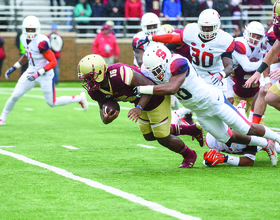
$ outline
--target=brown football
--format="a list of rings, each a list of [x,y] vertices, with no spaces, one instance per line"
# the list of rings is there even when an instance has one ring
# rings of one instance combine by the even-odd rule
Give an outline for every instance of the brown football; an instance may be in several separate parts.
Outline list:
[[[111,100],[106,101],[103,105],[103,108],[105,108],[105,113],[107,113],[107,115],[112,108],[112,114],[114,114],[116,110],[119,111],[120,111],[120,107],[117,101]]]

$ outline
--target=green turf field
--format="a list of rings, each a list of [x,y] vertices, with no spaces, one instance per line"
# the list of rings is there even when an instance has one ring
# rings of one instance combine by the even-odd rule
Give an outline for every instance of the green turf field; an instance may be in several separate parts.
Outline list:
[[[96,102],[89,100],[90,104],[88,112],[83,112],[80,106],[76,103],[51,109],[45,102],[40,88],[36,87],[19,100],[7,119],[5,126],[0,126],[0,219],[22,219],[26,220],[43,219],[55,220],[59,219],[122,220],[160,220],[183,219],[224,220],[280,220],[279,208],[280,204],[280,165],[273,167],[266,152],[262,151],[257,154],[254,167],[235,167],[225,164],[219,164],[214,168],[204,167],[202,155],[208,148],[201,148],[196,141],[191,141],[191,137],[179,136],[190,148],[197,150],[198,158],[193,168],[189,169],[178,169],[183,159],[181,155],[173,153],[155,142],[148,142],[144,140],[136,124],[127,119],[128,110],[133,105],[128,103],[121,103],[121,111],[119,116],[113,123],[106,125],[101,122]],[[59,83],[56,92],[57,96],[78,94],[84,90],[79,83]],[[280,112],[268,106],[266,114],[266,125],[280,132]],[[13,89],[14,83],[2,83],[0,85],[0,108],[1,112]],[[155,148],[149,148],[141,145],[146,145]]]

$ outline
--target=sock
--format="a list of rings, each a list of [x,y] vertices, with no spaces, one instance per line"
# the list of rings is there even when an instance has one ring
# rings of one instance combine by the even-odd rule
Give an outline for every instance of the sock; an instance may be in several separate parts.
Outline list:
[[[252,121],[252,123],[257,123],[258,125],[260,121],[262,117],[262,116],[258,114],[253,114]]]
[[[280,135],[279,135],[275,132],[273,131],[269,128],[265,126],[264,125],[265,131],[265,133],[263,137],[268,139],[273,140],[279,143],[280,141]]]
[[[256,136],[250,136],[251,138],[250,143],[247,145],[252,146],[259,146],[263,148],[265,148],[267,146],[268,142],[265,138]]]
[[[10,112],[11,111],[6,111],[5,108],[2,112],[2,113],[0,118],[4,121],[6,121],[6,119],[8,115]]]
[[[238,166],[239,165],[240,157],[237,157],[228,155],[227,158],[228,156],[227,161],[225,159],[225,162],[229,164],[234,166]]]
[[[251,123],[253,119],[253,112],[254,112],[251,108],[248,119]]]
[[[173,129],[173,133],[170,133],[176,136],[181,135],[188,135],[193,136],[197,134],[197,129],[196,124],[188,125],[183,125],[185,124],[180,125],[176,124],[171,124],[171,125]]]
[[[184,144],[183,148],[182,149],[179,153],[180,154],[185,158],[188,157],[191,151],[191,149],[187,147],[188,146]]]

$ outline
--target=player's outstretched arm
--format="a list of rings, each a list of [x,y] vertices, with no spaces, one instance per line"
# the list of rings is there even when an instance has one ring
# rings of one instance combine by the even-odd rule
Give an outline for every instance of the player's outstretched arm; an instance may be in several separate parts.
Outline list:
[[[23,65],[28,62],[28,59],[26,55],[22,55],[18,62],[17,62],[10,68],[5,72],[5,78],[8,79],[10,78],[11,73],[15,71],[15,70],[19,68]]]

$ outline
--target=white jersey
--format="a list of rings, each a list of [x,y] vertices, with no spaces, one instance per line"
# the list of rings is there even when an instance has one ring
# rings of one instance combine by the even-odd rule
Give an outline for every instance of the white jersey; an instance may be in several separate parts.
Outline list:
[[[260,65],[264,56],[264,52],[262,51],[261,50],[261,44],[252,50],[248,43],[244,37],[237,37],[236,39],[235,37],[235,42],[236,46],[234,51],[232,54],[234,69],[236,69],[240,64],[243,69],[245,72],[255,71]]]
[[[144,51],[148,48],[147,47],[153,44],[159,43],[157,44],[161,44],[163,43],[153,42],[154,41],[145,44],[138,48],[138,42],[142,40],[145,40],[147,36],[144,31],[141,31],[139,32],[135,35],[134,36],[132,42],[133,49],[140,49]],[[155,35],[161,35],[166,34],[165,30],[162,28],[160,28],[156,33]],[[134,59],[133,64],[138,67],[139,67],[137,61],[135,57],[135,51],[133,50],[134,55]]]
[[[27,43],[27,39],[25,34],[22,34],[20,38],[21,44],[22,42],[24,49],[25,47],[25,54],[28,58],[29,65],[27,71],[30,72],[35,72],[42,68],[44,68],[47,63],[48,65],[49,61],[43,56],[42,52],[43,53],[50,49],[50,44],[49,39],[47,36],[40,34],[35,38],[28,44]],[[54,74],[52,68],[51,70],[46,72],[46,75]]]
[[[172,56],[172,57],[168,62],[165,69],[164,75],[159,75],[157,79],[153,74],[146,71],[144,64],[140,67],[142,72],[153,80],[156,84],[168,83],[171,77],[187,72],[187,74],[184,81],[175,95],[183,106],[195,112],[198,121],[204,130],[209,132],[218,140],[225,143],[229,140],[231,136],[229,127],[246,136],[250,128],[250,123],[245,120],[241,115],[225,98],[222,91],[212,85],[206,83],[196,72],[194,68],[186,58],[177,54]]]
[[[212,84],[211,78],[212,76],[207,72],[217,73],[223,71],[224,69],[223,63],[221,57],[222,54],[227,52],[230,53],[234,50],[235,45],[233,37],[229,34],[220,29],[217,34],[217,35],[213,40],[207,41],[202,40],[199,36],[199,27],[197,23],[193,23],[185,26],[185,27],[181,33],[181,38],[184,43],[190,45],[190,52],[192,56],[192,63],[195,68],[197,72],[204,80],[208,84]],[[224,91],[226,91],[227,84],[224,78],[223,81],[223,85],[215,86]]]
[[[170,78],[174,75],[180,74],[188,70],[189,71],[184,82],[180,87],[180,89],[175,95],[183,106],[193,111],[201,111],[206,110],[218,102],[223,102],[223,96],[222,91],[210,85],[206,84],[202,78],[197,74],[194,68],[188,60],[188,59],[178,54],[177,54],[172,56],[172,57],[168,63],[165,71],[165,75],[163,81],[161,81],[155,78],[152,73],[146,73],[144,64],[142,65],[141,70],[145,75],[147,74],[155,83],[159,84],[168,82]],[[180,69],[180,72],[177,70]]]

